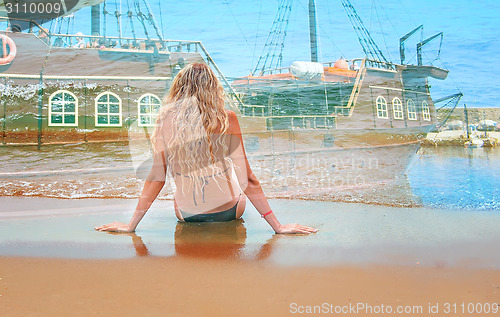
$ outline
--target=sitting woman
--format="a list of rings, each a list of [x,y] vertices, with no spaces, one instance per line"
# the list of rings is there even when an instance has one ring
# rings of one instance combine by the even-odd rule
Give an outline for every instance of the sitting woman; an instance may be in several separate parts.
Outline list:
[[[82,32],[79,32],[75,34],[76,40],[77,42],[71,47],[75,48],[82,49],[86,47],[86,45],[84,41],[83,34]]]
[[[168,173],[174,178],[176,186],[174,197],[175,216],[181,221],[192,222],[210,222],[231,221],[241,217],[245,209],[247,197],[276,233],[314,233],[317,229],[297,224],[281,225],[270,207],[259,182],[250,167],[244,151],[240,127],[235,112],[225,109],[224,92],[221,84],[213,72],[206,64],[192,63],[183,68],[174,79],[169,93],[164,100],[164,104],[158,116],[156,128],[151,138],[154,151],[153,165],[145,184],[133,217],[128,224],[116,222],[96,227],[97,231],[133,232],[165,184],[165,178]]]

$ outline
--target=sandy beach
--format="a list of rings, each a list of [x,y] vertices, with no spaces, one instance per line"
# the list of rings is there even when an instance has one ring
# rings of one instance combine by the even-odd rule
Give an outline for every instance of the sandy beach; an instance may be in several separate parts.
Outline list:
[[[422,307],[422,313],[404,313],[396,315],[421,316],[478,316],[473,313],[444,314],[445,304],[475,303],[494,304],[499,301],[500,271],[486,269],[476,270],[461,268],[427,268],[388,266],[285,267],[235,261],[189,259],[139,258],[120,260],[78,260],[2,257],[0,261],[1,279],[0,315],[5,316],[283,316],[300,315],[299,307],[329,304],[338,306],[363,305],[375,307],[400,306]],[[349,316],[381,316],[361,308],[356,314],[334,314]],[[429,302],[432,306],[439,305],[440,314],[429,313]],[[328,312],[323,315],[335,315]]]
[[[2,197],[0,217],[0,316],[292,316],[297,315],[394,316],[479,316],[478,309],[491,311],[487,315],[497,315],[500,292],[500,257],[493,247],[500,238],[496,226],[499,216],[493,213],[417,208],[393,208],[381,206],[288,200],[271,200],[271,204],[282,222],[295,221],[320,228],[320,233],[308,236],[274,236],[250,205],[241,221],[214,227],[178,224],[171,211],[171,201],[156,202],[135,234],[121,235],[93,232],[93,226],[112,220],[128,220],[136,200],[67,200],[38,198]]]

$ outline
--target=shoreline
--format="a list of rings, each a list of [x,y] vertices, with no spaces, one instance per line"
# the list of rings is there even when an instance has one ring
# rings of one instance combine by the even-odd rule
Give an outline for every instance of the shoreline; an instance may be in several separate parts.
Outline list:
[[[430,132],[422,142],[422,146],[456,146],[463,147],[468,142],[466,129],[460,129],[458,130],[445,130],[438,132]],[[475,108],[467,108],[469,124],[479,124],[479,122],[486,119],[491,121],[500,122],[500,107],[477,107]],[[494,147],[498,146],[500,139],[500,131],[481,131],[475,130],[470,133],[471,140],[481,140],[486,141],[486,147]],[[458,121],[465,124],[466,120],[464,110],[464,108],[456,107],[449,115],[445,123],[448,122]],[[444,119],[438,116],[439,120]],[[475,147],[482,147],[476,145]]]
[[[486,132],[482,131],[473,131],[470,135],[470,139],[471,140],[467,139],[466,131],[460,130],[446,130],[439,132],[434,132],[428,133],[425,139],[423,139],[422,146],[426,147],[449,146],[465,147],[472,141],[481,141],[479,146],[477,144],[473,147],[484,147],[493,148],[497,147],[500,141],[500,132],[496,131],[490,131]],[[468,145],[471,146],[472,144]]]

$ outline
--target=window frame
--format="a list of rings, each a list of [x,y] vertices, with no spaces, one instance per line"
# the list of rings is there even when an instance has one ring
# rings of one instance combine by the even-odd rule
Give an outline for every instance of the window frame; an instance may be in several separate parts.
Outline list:
[[[429,106],[428,102],[424,100],[423,102],[422,100],[422,117],[424,121],[431,121],[430,107]]]
[[[407,102],[407,112],[408,120],[416,121],[418,120],[417,115],[417,108],[415,103],[412,99],[408,99]],[[413,110],[411,112],[410,109],[410,103]]]
[[[404,110],[402,100],[398,97],[394,97],[392,101],[393,111],[393,115],[394,119],[399,120],[404,120]],[[398,102],[398,109],[396,109],[396,99]],[[401,116],[396,116],[398,114]]]
[[[122,99],[116,94],[110,91],[105,91],[96,96],[95,101],[95,127],[122,127]],[[108,101],[104,103],[103,102],[99,102],[99,100],[103,95],[111,95],[118,99],[118,104],[119,110],[118,114],[109,112],[110,110],[109,104],[114,104],[109,101],[109,96],[108,97]],[[98,112],[98,108],[99,104],[106,104],[108,107],[108,112],[104,113],[100,113]],[[109,123],[109,119],[111,115],[118,115],[119,117],[119,123],[112,123],[114,124]],[[108,119],[108,123],[100,123],[98,122],[99,118],[99,115],[107,115]]]
[[[380,118],[384,119],[388,119],[388,113],[387,102],[386,98],[380,95],[380,96],[377,97],[376,101],[377,113],[377,117]],[[384,109],[380,109],[380,107],[378,107],[382,105],[384,106]],[[384,102],[379,102],[379,101],[383,101]],[[382,112],[382,116],[381,114]],[[385,112],[385,116],[384,114]]]
[[[78,100],[77,96],[73,93],[65,89],[61,89],[51,94],[49,98],[48,121],[48,126],[53,127],[78,127]],[[65,107],[65,101],[64,94],[68,94],[72,96],[75,100],[75,112],[69,112],[67,113],[64,111]],[[62,112],[55,112],[51,109],[54,103],[53,99],[58,93],[63,93],[62,100]],[[52,115],[55,114],[61,114],[63,119],[63,123],[56,123],[52,122]],[[75,117],[75,123],[65,123],[65,114],[73,114]]]
[[[156,118],[160,110],[162,105],[162,101],[157,95],[150,93],[145,93],[139,97],[137,101],[138,121],[138,126],[141,127],[154,127],[156,124]],[[159,104],[158,113],[154,114],[152,112],[146,113],[141,113],[141,99],[142,101],[147,96],[156,98],[159,102]],[[151,119],[149,124],[145,123],[144,122],[143,124],[141,119],[143,116],[147,116]],[[148,105],[150,110],[152,110],[153,103],[152,105],[151,101]],[[152,120],[153,118],[154,116],[154,120]]]

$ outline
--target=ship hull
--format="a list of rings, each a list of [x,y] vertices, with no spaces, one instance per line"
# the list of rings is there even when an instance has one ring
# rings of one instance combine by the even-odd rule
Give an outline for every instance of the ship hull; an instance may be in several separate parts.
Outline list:
[[[405,174],[415,156],[421,141],[432,126],[425,126],[411,129],[334,129],[319,131],[314,129],[297,131],[293,130],[267,132],[243,132],[246,151],[255,172],[269,195],[274,197],[359,202],[409,206],[418,204],[418,199],[413,196]]]
[[[352,148],[305,152],[272,156],[249,156],[254,171],[268,196],[277,198],[334,201],[365,203],[398,206],[419,206],[419,198],[413,195],[405,173],[414,159],[420,143],[413,143],[389,145],[376,147]]]
[[[245,103],[242,112],[241,125],[246,137],[249,155],[255,157],[258,174],[273,181],[268,186],[275,197],[286,197],[408,205],[418,204],[418,200],[412,195],[405,174],[424,138],[437,122],[437,113],[429,91],[427,76],[433,75],[443,80],[448,72],[433,67],[431,75],[429,67],[411,67],[374,61],[364,60],[354,76],[337,76],[335,81],[331,77],[314,81],[297,78],[284,80],[272,75],[235,80],[235,89]]]

